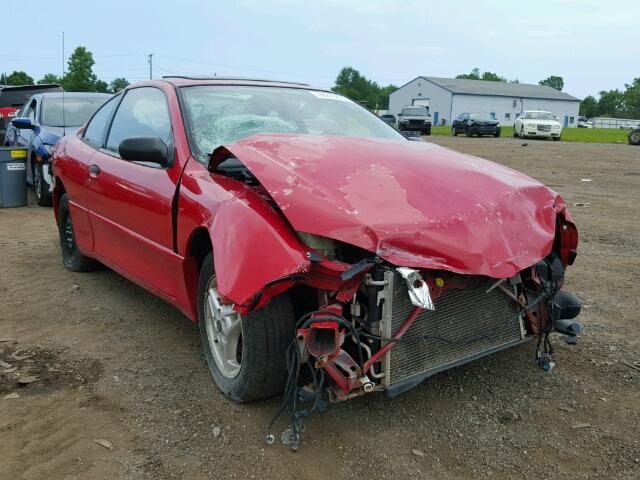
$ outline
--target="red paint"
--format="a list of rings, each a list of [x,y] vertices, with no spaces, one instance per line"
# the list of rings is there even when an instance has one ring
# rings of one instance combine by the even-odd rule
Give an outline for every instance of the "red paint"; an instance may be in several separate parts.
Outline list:
[[[278,204],[294,229],[333,238],[372,251],[394,265],[447,270],[458,273],[486,275],[498,278],[510,277],[547,255],[551,250],[555,234],[557,205],[564,205],[561,197],[540,183],[520,173],[490,161],[456,152],[430,143],[356,138],[277,134],[253,136],[225,147],[252,171]],[[217,162],[225,156],[217,151]]]
[[[0,119],[13,117],[18,110],[19,109],[17,109],[13,107],[0,107]]]
[[[84,254],[95,258],[173,304],[193,320],[197,319],[196,294],[198,269],[189,249],[203,231],[211,243],[220,293],[242,313],[261,306],[297,282],[334,292],[340,302],[352,298],[361,278],[343,282],[339,274],[350,266],[326,259],[311,263],[307,257],[308,249],[296,238],[295,230],[326,236],[377,253],[391,264],[507,278],[549,254],[554,240],[557,212],[572,229],[561,237],[563,250],[575,251],[577,232],[560,196],[537,182],[503,166],[427,143],[302,135],[256,135],[217,151],[213,163],[233,154],[249,167],[281,210],[274,209],[264,194],[239,182],[210,172],[191,155],[175,87],[190,84],[261,84],[265,82],[176,80],[143,82],[133,87],[156,86],[166,94],[172,123],[175,161],[168,169],[156,169],[123,160],[91,147],[76,134],[62,138],[54,152],[55,199],[64,191],[69,195],[77,243]],[[89,174],[90,165],[98,165],[102,172],[97,176]]]

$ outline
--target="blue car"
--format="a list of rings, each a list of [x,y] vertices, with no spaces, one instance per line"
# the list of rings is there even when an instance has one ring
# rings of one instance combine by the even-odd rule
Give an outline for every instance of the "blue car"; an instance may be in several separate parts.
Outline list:
[[[52,201],[52,177],[50,172],[49,163],[52,148],[62,136],[75,133],[111,95],[109,94],[81,92],[64,92],[64,98],[62,92],[53,92],[35,94],[29,98],[7,128],[5,142],[6,146],[28,147],[27,178],[27,183],[33,186],[38,205],[50,206]]]

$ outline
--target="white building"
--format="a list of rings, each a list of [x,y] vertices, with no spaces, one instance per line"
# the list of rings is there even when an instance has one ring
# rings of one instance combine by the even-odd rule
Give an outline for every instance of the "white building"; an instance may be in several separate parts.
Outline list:
[[[389,112],[396,115],[407,105],[424,105],[429,107],[433,124],[440,125],[444,121],[447,125],[451,124],[451,120],[463,113],[472,112],[489,113],[503,124],[512,124],[518,114],[526,110],[543,110],[551,112],[567,127],[577,126],[580,100],[570,95],[547,86],[500,82],[420,76],[409,82],[390,94],[389,103]]]

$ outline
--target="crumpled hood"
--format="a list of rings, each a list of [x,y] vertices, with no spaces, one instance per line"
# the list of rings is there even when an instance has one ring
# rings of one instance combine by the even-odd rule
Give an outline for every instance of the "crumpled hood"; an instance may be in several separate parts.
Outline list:
[[[516,171],[495,163],[424,142],[310,135],[259,134],[220,148],[213,153],[211,169],[231,154],[245,164],[268,191],[295,230],[325,236],[363,248],[398,266],[447,270],[460,273],[506,278],[535,263],[550,252],[555,234],[556,214],[565,206],[562,198],[540,183]]]

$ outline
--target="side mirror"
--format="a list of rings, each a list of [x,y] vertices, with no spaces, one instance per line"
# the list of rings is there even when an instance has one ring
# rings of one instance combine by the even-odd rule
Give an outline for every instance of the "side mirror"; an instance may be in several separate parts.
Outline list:
[[[11,122],[15,128],[20,129],[25,129],[34,130],[36,126],[32,123],[31,119],[26,117],[19,117],[11,120]]]
[[[160,138],[154,137],[130,137],[122,141],[119,146],[119,154],[123,160],[154,163],[164,167],[169,166],[169,151],[167,146]]]

